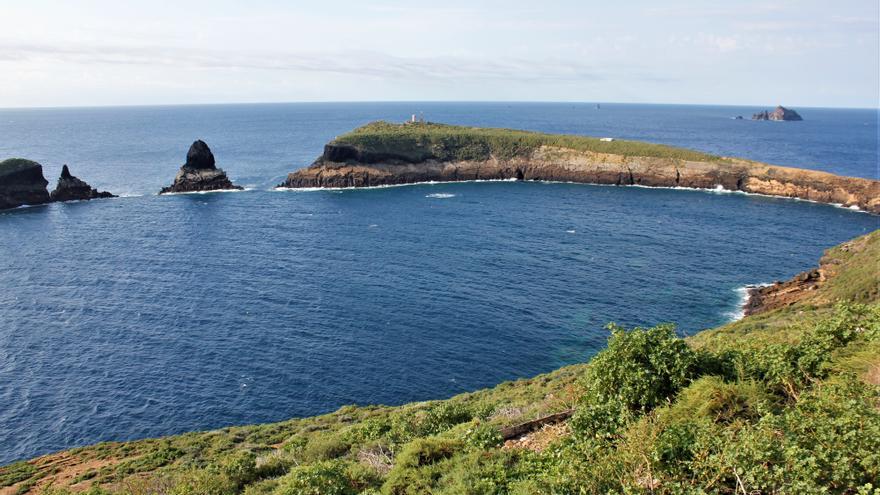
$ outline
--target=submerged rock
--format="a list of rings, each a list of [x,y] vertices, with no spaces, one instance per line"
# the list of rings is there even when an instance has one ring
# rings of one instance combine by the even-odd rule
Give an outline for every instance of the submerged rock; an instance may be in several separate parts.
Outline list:
[[[50,195],[52,201],[88,200],[102,198],[111,198],[116,196],[108,192],[100,192],[93,188],[86,182],[70,174],[68,166],[64,165],[56,187]]]
[[[0,161],[0,209],[14,208],[19,206],[41,204],[49,202],[50,198],[46,188],[48,181],[43,177],[42,167],[39,163],[29,160],[17,158]]]
[[[802,117],[795,111],[781,106],[777,106],[776,109],[771,112],[766,110],[752,115],[752,120],[786,121],[803,121]]]
[[[197,140],[191,146],[187,154],[187,161],[180,169],[172,185],[161,190],[160,194],[172,193],[229,190],[240,190],[244,188],[235,185],[229,180],[225,172],[221,169],[216,168],[214,156],[207,144],[201,140]]]

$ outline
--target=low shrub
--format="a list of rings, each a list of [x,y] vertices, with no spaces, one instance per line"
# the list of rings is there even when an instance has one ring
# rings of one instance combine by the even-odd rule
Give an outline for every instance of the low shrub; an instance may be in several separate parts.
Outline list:
[[[350,495],[357,493],[346,475],[344,465],[337,461],[324,461],[313,464],[296,467],[290,470],[288,474],[279,479],[278,485],[273,493],[277,495]]]

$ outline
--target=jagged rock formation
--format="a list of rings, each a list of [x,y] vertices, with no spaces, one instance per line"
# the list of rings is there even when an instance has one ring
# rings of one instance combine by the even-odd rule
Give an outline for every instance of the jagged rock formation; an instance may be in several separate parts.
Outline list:
[[[607,144],[608,149],[625,149],[624,154],[539,144],[505,157],[491,152],[491,142],[480,142],[479,129],[432,125],[435,132],[459,132],[448,148],[428,141],[421,135],[413,137],[408,125],[401,126],[400,135],[388,123],[357,146],[337,139],[326,145],[323,154],[310,166],[292,173],[277,187],[290,188],[319,187],[358,187],[425,182],[500,179],[561,181],[598,184],[717,189],[795,198],[856,207],[880,215],[880,181],[860,178],[844,177],[823,172],[776,166],[741,159],[713,157],[683,150],[678,155],[667,151],[666,156],[639,156],[639,150],[652,150],[648,144],[617,141]],[[482,148],[489,150],[477,159],[460,158]],[[510,131],[519,142],[532,135],[519,131]],[[590,139],[567,136],[548,136],[560,139]],[[607,143],[592,143],[597,150]]]
[[[775,108],[772,112],[766,110],[752,115],[752,120],[788,121],[803,121],[802,117],[795,111],[784,107],[780,105]]]
[[[39,163],[24,159],[14,158],[0,162],[0,209],[13,208],[24,205],[34,205],[50,202],[50,197],[46,189],[48,182],[43,176],[42,167]]]
[[[213,154],[205,142],[197,139],[188,150],[186,163],[181,167],[172,185],[161,190],[160,194],[190,192],[227,190],[240,190],[244,188],[235,185],[230,181],[224,171],[216,168]]]
[[[56,187],[50,194],[51,200],[56,201],[87,200],[102,198],[111,198],[116,196],[108,192],[100,192],[93,188],[88,184],[80,179],[70,174],[68,166],[64,165]]]

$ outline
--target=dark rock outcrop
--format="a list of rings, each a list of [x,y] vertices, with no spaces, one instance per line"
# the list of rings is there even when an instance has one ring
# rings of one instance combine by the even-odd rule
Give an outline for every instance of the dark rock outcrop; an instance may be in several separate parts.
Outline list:
[[[196,140],[191,146],[188,151],[184,167],[196,169],[215,169],[215,159],[212,152],[204,141],[200,140]]]
[[[48,181],[43,177],[42,167],[39,163],[24,159],[14,158],[0,162],[0,209],[13,208],[24,205],[32,205],[48,203],[51,199],[46,188]]]
[[[161,190],[159,194],[227,190],[240,190],[244,188],[235,185],[229,180],[225,172],[221,169],[216,168],[213,154],[205,142],[197,139],[191,146],[187,154],[187,161],[180,169],[172,185]]]
[[[52,201],[88,200],[103,198],[111,198],[116,196],[108,192],[100,192],[93,188],[88,184],[80,179],[70,174],[68,166],[64,165],[56,187],[50,195]]]
[[[803,121],[802,117],[795,111],[778,105],[772,112],[766,110],[752,115],[752,120],[786,121]]]
[[[676,158],[636,156],[577,150],[555,146],[540,146],[527,154],[506,158],[491,156],[487,159],[471,160],[443,160],[433,157],[418,161],[412,151],[397,153],[393,149],[365,150],[346,144],[329,143],[323,153],[311,166],[292,172],[278,188],[361,187],[427,182],[448,182],[472,180],[541,180],[616,185],[636,185],[652,187],[675,187],[725,190],[794,198],[854,207],[880,215],[880,181],[869,179],[839,176],[824,172],[777,166],[734,158],[695,160]]]

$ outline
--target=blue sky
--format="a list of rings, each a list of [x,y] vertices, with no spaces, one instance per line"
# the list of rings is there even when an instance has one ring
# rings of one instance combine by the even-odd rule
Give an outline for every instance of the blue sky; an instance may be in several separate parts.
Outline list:
[[[880,9],[877,0],[799,1],[516,1],[339,1],[304,2],[260,1],[130,1],[83,0],[75,2],[0,0],[0,107],[299,101],[476,100],[582,101],[815,106],[878,107],[880,75]]]

